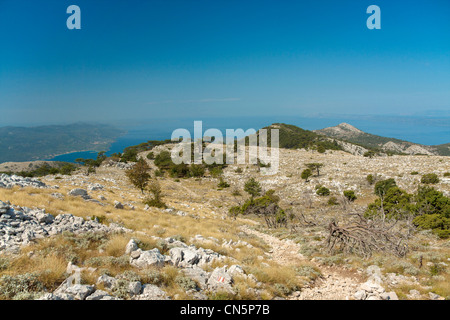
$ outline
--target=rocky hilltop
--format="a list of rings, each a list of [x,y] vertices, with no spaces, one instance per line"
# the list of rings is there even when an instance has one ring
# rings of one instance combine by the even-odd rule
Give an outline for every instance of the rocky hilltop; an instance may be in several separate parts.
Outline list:
[[[375,149],[384,152],[389,152],[399,154],[409,154],[413,155],[417,154],[426,155],[441,155],[445,156],[450,155],[450,150],[448,145],[428,146],[414,143],[393,138],[389,138],[366,133],[347,123],[342,123],[334,127],[330,127],[318,130],[314,130],[314,132],[327,136],[334,139],[339,139],[341,146],[343,142],[359,145],[358,146],[367,150]],[[348,146],[343,149],[349,149],[351,153],[351,146]]]

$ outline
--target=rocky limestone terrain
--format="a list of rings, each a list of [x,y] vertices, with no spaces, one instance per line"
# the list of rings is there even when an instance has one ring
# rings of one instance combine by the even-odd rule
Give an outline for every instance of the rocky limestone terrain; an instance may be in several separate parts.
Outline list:
[[[394,178],[399,186],[409,192],[414,192],[420,184],[420,175],[437,172],[440,180],[436,188],[450,196],[450,179],[442,174],[450,171],[447,157],[427,156],[398,156],[366,158],[339,151],[328,151],[322,154],[314,151],[282,149],[280,153],[280,171],[275,175],[262,175],[257,165],[229,165],[221,176],[231,187],[222,190],[217,188],[218,178],[207,175],[200,179],[176,179],[165,176],[158,178],[167,208],[150,207],[142,202],[146,196],[130,184],[124,172],[133,165],[107,162],[87,177],[83,169],[69,176],[59,175],[33,179],[2,175],[0,190],[0,287],[7,298],[103,300],[120,299],[205,299],[233,297],[240,299],[285,299],[298,300],[319,299],[362,300],[441,299],[446,298],[447,266],[450,257],[448,241],[437,239],[427,232],[419,232],[410,240],[411,254],[403,259],[378,254],[368,260],[355,256],[334,255],[326,251],[327,224],[332,218],[344,223],[347,212],[362,212],[374,198],[373,187],[366,182],[366,175],[373,174],[377,179]],[[302,213],[312,226],[271,229],[266,228],[264,221],[255,216],[229,218],[227,209],[245,201],[244,182],[255,176],[265,191],[273,189],[280,198],[280,205],[297,214]],[[7,284],[22,278],[41,279],[42,286],[31,294],[13,291]],[[312,176],[307,183],[298,174],[311,162],[324,163],[319,176]],[[328,197],[319,197],[315,191],[315,185],[324,185],[339,199],[339,205],[327,206]],[[349,203],[340,200],[343,190],[355,190],[356,201]],[[155,154],[174,147],[166,144],[152,149]],[[146,160],[153,172],[157,169],[152,160]],[[51,269],[53,282],[46,280]],[[47,261],[55,261],[51,267],[46,266]],[[23,260],[26,266],[16,268]],[[145,159],[148,151],[139,155]]]
[[[20,246],[29,244],[34,240],[66,232],[72,232],[76,234],[91,232],[114,232],[118,233],[131,231],[113,223],[106,226],[95,221],[85,220],[83,218],[74,216],[70,214],[61,214],[55,217],[45,212],[45,209],[31,209],[26,207],[12,206],[11,204],[0,201],[0,250],[8,252],[18,252]]]
[[[5,174],[0,174],[0,188],[11,188],[15,186],[24,187],[42,188],[46,188],[47,186],[46,184],[35,178],[24,178],[19,176],[13,175],[10,176]]]

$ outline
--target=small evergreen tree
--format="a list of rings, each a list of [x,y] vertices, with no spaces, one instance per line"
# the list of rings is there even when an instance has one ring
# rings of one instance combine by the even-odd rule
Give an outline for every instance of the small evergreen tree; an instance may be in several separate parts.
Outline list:
[[[157,180],[155,180],[150,183],[148,187],[148,191],[153,195],[153,198],[148,198],[144,201],[144,205],[145,204],[152,207],[163,208],[167,208],[166,204],[162,201],[162,191],[160,185]]]
[[[313,176],[312,175],[312,173],[311,169],[307,168],[308,169],[304,169],[301,174],[301,178],[305,180],[305,182],[308,182],[309,177]]]
[[[129,169],[125,172],[127,177],[132,184],[137,188],[141,190],[142,194],[144,194],[144,191],[148,184],[150,179],[151,179],[151,176],[149,172],[150,168],[144,159],[140,158],[138,161],[133,167]]]
[[[323,166],[323,163],[309,163],[305,165],[312,171],[316,171],[317,172],[317,176],[320,176],[320,170]]]
[[[260,184],[253,178],[251,178],[245,183],[244,187],[244,191],[245,191],[250,194],[250,195],[252,199],[255,197],[260,195],[262,190]]]

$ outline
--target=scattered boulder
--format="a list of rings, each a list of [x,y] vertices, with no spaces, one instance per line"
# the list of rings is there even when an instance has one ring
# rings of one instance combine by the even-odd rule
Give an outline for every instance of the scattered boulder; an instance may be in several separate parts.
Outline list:
[[[88,285],[77,284],[68,287],[65,289],[65,293],[73,296],[77,300],[82,300],[86,299],[89,295],[95,291],[95,287]]]
[[[102,285],[106,288],[108,289],[112,289],[114,286],[117,280],[116,278],[103,274],[105,275],[101,275],[97,280],[97,285]]]
[[[219,268],[219,267],[214,269],[210,276],[207,283],[208,289],[213,291],[217,291],[221,290],[233,293],[234,291],[232,288],[233,280],[232,276],[227,272],[227,266],[226,266]]]
[[[75,189],[70,190],[68,194],[70,196],[78,196],[83,198],[84,199],[90,199],[90,196],[89,196],[87,191],[83,189],[79,188],[75,188]]]
[[[441,295],[436,294],[432,292],[429,292],[429,298],[432,300],[445,300],[445,298],[440,296]]]
[[[364,290],[360,290],[358,291],[354,294],[354,298],[357,300],[365,300],[367,296],[366,291]]]
[[[49,224],[53,222],[54,220],[54,216],[50,214],[45,213],[45,209],[41,210],[35,214],[38,222],[40,223]]]
[[[57,193],[52,193],[51,196],[56,199],[63,200],[64,200],[64,198],[63,194],[56,192]]]
[[[399,300],[399,299],[396,293],[394,292],[384,292],[386,293],[382,293],[380,296],[382,300]]]
[[[164,266],[165,258],[159,251],[156,247],[154,249],[146,251],[141,251],[138,257],[134,258],[136,256],[130,256],[130,264],[138,268],[155,267],[162,267]],[[140,249],[133,251],[136,252],[140,251]]]
[[[52,293],[48,293],[44,294],[35,300],[65,300],[63,299],[59,296],[55,295]],[[72,298],[71,300],[73,300]]]
[[[104,186],[100,184],[96,183],[94,184],[92,184],[88,186],[88,190],[91,191],[103,190],[104,188]]]
[[[124,209],[124,207],[122,203],[118,201],[114,201],[114,208],[119,209]]]
[[[142,286],[141,282],[137,281],[133,281],[129,283],[128,290],[129,294],[134,296],[135,295],[139,295],[141,292]]]
[[[144,284],[142,290],[142,294],[138,295],[133,299],[142,300],[170,300],[165,292],[155,285],[149,284]]]
[[[181,270],[184,275],[190,278],[198,283],[199,287],[203,290],[207,288],[207,285],[210,274],[205,271],[202,268],[195,266],[189,268],[185,268]]]
[[[408,292],[410,293],[406,295],[408,299],[414,300],[421,299],[421,293],[417,290],[413,289]]]
[[[131,239],[128,243],[125,250],[125,254],[130,254],[134,251],[138,249],[138,246],[134,239]]]
[[[87,297],[86,300],[120,300],[119,298],[112,296],[107,292],[105,291],[100,290],[96,290],[96,291]]]

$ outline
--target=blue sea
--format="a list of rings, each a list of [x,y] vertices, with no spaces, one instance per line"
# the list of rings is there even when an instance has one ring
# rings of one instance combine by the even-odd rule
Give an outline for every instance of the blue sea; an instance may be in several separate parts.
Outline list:
[[[224,135],[226,129],[236,129],[241,128],[245,130],[252,128],[256,130],[276,122],[291,124],[309,130],[314,130],[337,125],[343,122],[348,123],[365,132],[386,137],[395,138],[425,145],[436,145],[450,142],[450,118],[434,117],[367,116],[339,116],[295,117],[289,116],[261,117],[242,117],[212,118],[193,118],[134,120],[124,121],[115,125],[126,130],[127,134],[117,139],[107,151],[107,155],[123,151],[127,147],[151,140],[159,140],[170,139],[173,131],[178,128],[188,129],[193,137],[194,121],[203,121],[203,131],[210,128],[220,129]],[[78,158],[96,158],[97,152],[87,151],[60,155],[48,160],[73,162]]]

